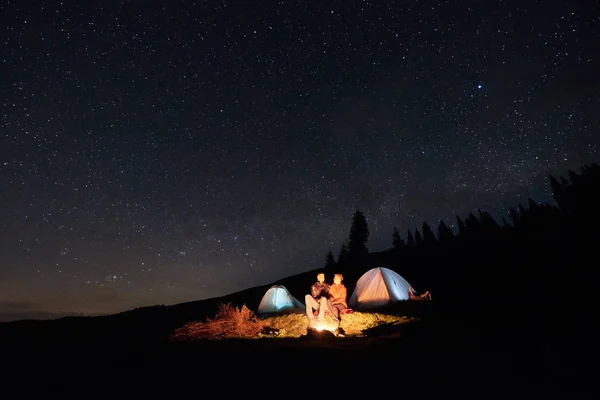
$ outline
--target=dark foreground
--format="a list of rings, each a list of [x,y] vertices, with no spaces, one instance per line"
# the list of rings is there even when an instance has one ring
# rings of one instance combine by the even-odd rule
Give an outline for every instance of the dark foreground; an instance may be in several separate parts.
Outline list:
[[[577,395],[578,399],[590,397],[584,370],[566,349],[541,337],[533,338],[523,334],[518,342],[501,333],[494,334],[461,324],[433,319],[407,325],[401,329],[381,329],[361,338],[317,338],[230,340],[176,343],[164,338],[135,337],[122,340],[109,337],[78,337],[73,331],[69,338],[52,337],[49,342],[40,331],[39,340],[12,338],[3,341],[0,354],[2,365],[2,393],[21,396],[59,394],[82,396],[102,394],[139,396],[144,395],[186,395],[223,398],[240,395],[246,397],[266,397],[319,398],[318,385],[326,385],[331,395],[353,398],[361,396],[392,395],[396,398],[411,396],[426,398],[455,395],[472,398],[499,398],[507,395],[513,398],[562,398]]]

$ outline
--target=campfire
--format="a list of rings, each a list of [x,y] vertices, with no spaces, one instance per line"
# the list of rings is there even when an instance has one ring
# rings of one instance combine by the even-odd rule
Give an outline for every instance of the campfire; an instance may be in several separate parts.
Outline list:
[[[310,324],[308,328],[313,329],[319,331],[328,330],[326,331],[334,332],[339,326],[339,322],[334,321],[330,318],[326,318],[322,321],[319,321],[315,319],[316,320],[314,323]]]
[[[320,322],[317,318],[311,319],[307,328],[307,335],[313,337],[322,337],[339,336],[343,336],[342,331],[339,325],[339,322],[329,317],[325,317],[325,319]]]

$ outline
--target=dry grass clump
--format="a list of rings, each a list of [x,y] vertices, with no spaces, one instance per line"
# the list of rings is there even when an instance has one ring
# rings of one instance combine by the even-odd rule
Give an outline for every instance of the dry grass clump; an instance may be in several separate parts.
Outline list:
[[[244,305],[240,308],[236,308],[229,303],[219,305],[219,309],[214,319],[209,318],[204,322],[191,322],[180,328],[176,329],[170,339],[175,340],[217,339],[229,338],[241,338],[256,337],[264,328],[264,322],[257,318],[253,312]]]

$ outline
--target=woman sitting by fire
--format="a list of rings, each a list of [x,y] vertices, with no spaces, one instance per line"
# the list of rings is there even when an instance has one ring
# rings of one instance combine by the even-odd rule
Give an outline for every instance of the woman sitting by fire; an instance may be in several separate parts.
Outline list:
[[[330,287],[328,294],[328,305],[330,316],[335,320],[339,322],[339,317],[340,311],[347,309],[347,304],[346,300],[347,296],[347,290],[344,284],[342,283],[343,279],[343,274],[334,274],[333,284]]]

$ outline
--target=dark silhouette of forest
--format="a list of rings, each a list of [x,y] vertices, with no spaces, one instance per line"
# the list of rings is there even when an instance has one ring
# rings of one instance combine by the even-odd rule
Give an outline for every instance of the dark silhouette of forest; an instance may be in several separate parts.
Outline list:
[[[387,251],[369,254],[367,245],[369,234],[366,218],[360,210],[355,211],[348,239],[342,245],[336,261],[331,248],[326,256],[324,270],[343,272],[349,281],[357,278],[369,269],[379,265],[394,269],[418,287],[432,290],[446,302],[465,302],[476,298],[480,307],[504,307],[505,303],[515,301],[520,304],[542,300],[582,298],[590,294],[586,290],[590,268],[594,262],[594,246],[600,234],[600,167],[596,164],[582,166],[580,172],[568,170],[568,177],[548,177],[555,204],[541,203],[529,198],[528,203],[508,210],[509,220],[496,221],[489,213],[480,209],[464,217],[456,216],[457,233],[453,231],[445,221],[440,220],[435,228],[427,222],[407,233],[404,239],[396,226],[392,234],[392,247]]]
[[[582,166],[579,171],[568,170],[567,176],[547,177],[555,204],[541,203],[529,198],[527,203],[508,210],[509,218],[497,221],[486,211],[471,212],[465,217],[456,216],[457,231],[452,231],[444,220],[434,226],[426,222],[403,237],[397,227],[393,229],[390,250],[369,255],[367,248],[368,226],[360,209],[355,212],[349,239],[342,246],[337,262],[330,250],[326,257],[325,270],[343,271],[347,285],[351,285],[366,271],[375,266],[383,266],[395,270],[421,291],[430,290],[433,294],[436,313],[458,319],[488,331],[509,345],[527,346],[545,339],[555,346],[570,346],[560,354],[567,354],[575,370],[580,371],[577,360],[592,342],[596,331],[592,309],[593,273],[597,264],[597,248],[600,235],[600,168],[596,163]]]

